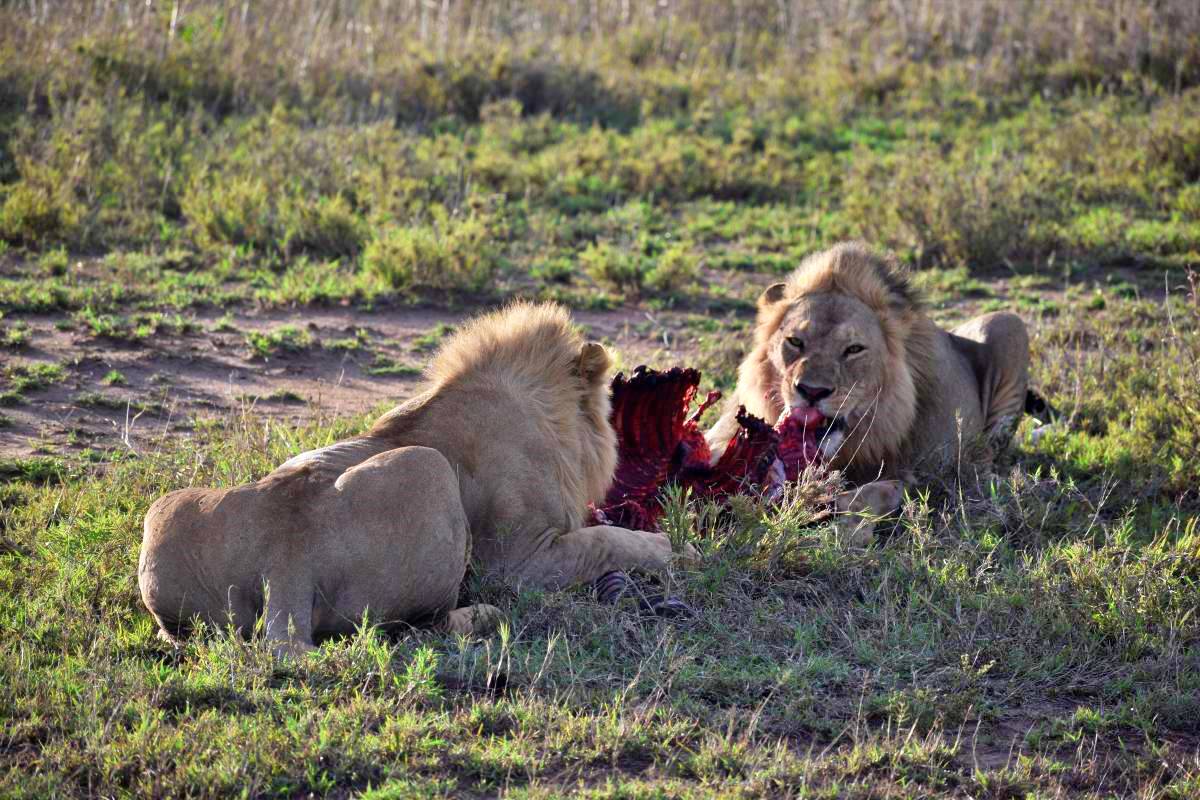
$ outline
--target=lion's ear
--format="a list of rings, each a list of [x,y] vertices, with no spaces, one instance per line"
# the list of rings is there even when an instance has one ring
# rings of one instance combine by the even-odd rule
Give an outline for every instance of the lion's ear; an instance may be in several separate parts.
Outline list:
[[[588,383],[594,383],[603,379],[611,364],[611,359],[607,350],[603,345],[595,342],[587,342],[582,345],[578,359],[578,372]]]
[[[775,283],[768,287],[760,296],[757,302],[758,309],[762,309],[775,304],[784,298],[786,287],[786,283]]]

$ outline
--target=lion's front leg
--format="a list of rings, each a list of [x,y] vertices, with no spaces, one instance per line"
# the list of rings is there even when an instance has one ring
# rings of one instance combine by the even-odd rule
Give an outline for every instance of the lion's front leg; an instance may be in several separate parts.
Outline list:
[[[503,613],[493,605],[487,604],[475,604],[450,611],[437,625],[436,629],[447,633],[468,636],[484,636],[493,632],[503,620]]]
[[[855,546],[864,546],[872,541],[876,524],[882,518],[897,511],[903,502],[904,483],[894,480],[883,480],[869,483],[857,488],[840,493],[834,498],[835,508],[838,513],[835,522],[835,526],[846,542]]]
[[[306,592],[294,579],[284,578],[273,581],[269,579],[265,580],[264,639],[271,644],[275,656],[281,658],[301,656],[315,649],[313,638],[312,619],[313,593],[311,588]]]
[[[557,589],[581,583],[591,583],[607,572],[640,569],[654,571],[666,571],[677,558],[694,561],[699,560],[699,554],[689,545],[678,557],[673,553],[670,540],[663,534],[632,530],[600,524],[549,537],[533,555],[516,569],[517,577],[549,589]]]
[[[726,411],[711,428],[704,435],[711,453],[710,464],[715,465],[723,455],[730,442],[738,432],[740,428],[737,418],[737,406]]]

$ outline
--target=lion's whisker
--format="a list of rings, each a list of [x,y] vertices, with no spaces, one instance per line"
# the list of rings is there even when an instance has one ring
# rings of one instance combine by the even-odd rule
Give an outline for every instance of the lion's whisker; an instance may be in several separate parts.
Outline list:
[[[859,438],[857,446],[849,461],[852,463],[857,457],[863,446],[867,440],[872,430],[882,392],[882,387],[876,393],[870,409],[870,423],[866,431],[863,436]],[[857,430],[858,427],[866,417],[865,414],[855,426],[852,432]]]

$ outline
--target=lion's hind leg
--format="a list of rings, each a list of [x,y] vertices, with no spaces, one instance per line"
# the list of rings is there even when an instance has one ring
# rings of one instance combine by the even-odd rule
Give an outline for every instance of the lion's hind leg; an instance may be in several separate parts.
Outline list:
[[[1029,337],[1024,321],[1012,313],[997,312],[980,316],[968,321],[954,331],[955,335],[974,341],[982,345],[979,362],[973,365],[980,384],[980,398],[985,421],[985,431],[990,441],[1000,444],[1008,441],[1024,410],[1028,388],[1029,354]]]
[[[340,618],[358,621],[365,609],[378,618],[410,623],[421,622],[454,608],[467,567],[470,547],[470,530],[456,473],[442,453],[429,448],[412,446],[385,451],[344,472],[336,481],[327,514],[339,544],[334,551],[341,574],[354,575],[353,581],[342,581],[330,608],[321,607],[321,630],[327,620]]]
[[[293,575],[287,578],[273,581],[269,578],[264,583],[264,611],[263,615],[264,639],[272,645],[273,651],[277,657],[300,656],[315,649],[313,638],[313,619],[314,589],[309,581],[298,581]]]

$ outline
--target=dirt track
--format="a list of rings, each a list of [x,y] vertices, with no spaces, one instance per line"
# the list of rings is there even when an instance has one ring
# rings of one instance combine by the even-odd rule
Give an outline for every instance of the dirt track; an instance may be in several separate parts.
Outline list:
[[[18,457],[41,453],[69,454],[87,448],[138,447],[165,432],[188,429],[192,420],[252,405],[258,412],[297,423],[318,415],[350,415],[405,399],[413,393],[433,349],[428,335],[442,323],[454,325],[479,309],[452,311],[415,308],[391,308],[374,311],[305,308],[291,311],[198,314],[189,333],[157,333],[138,341],[112,340],[76,330],[58,330],[62,315],[10,315],[6,320],[24,320],[29,326],[29,341],[19,349],[0,351],[4,364],[57,363],[65,366],[65,379],[44,388],[23,393],[25,402],[0,409],[11,423],[0,428],[0,457]],[[614,345],[622,369],[641,363],[679,363],[695,345],[691,337],[678,335],[682,317],[630,309],[607,312],[575,312],[575,317],[592,337]],[[261,357],[246,343],[247,332],[276,330],[280,325],[294,325],[312,335],[312,346]],[[383,363],[397,366],[396,374],[373,374],[367,371]],[[358,336],[362,345],[340,350],[335,342],[353,340]],[[123,384],[104,381],[114,370],[124,378]]]

